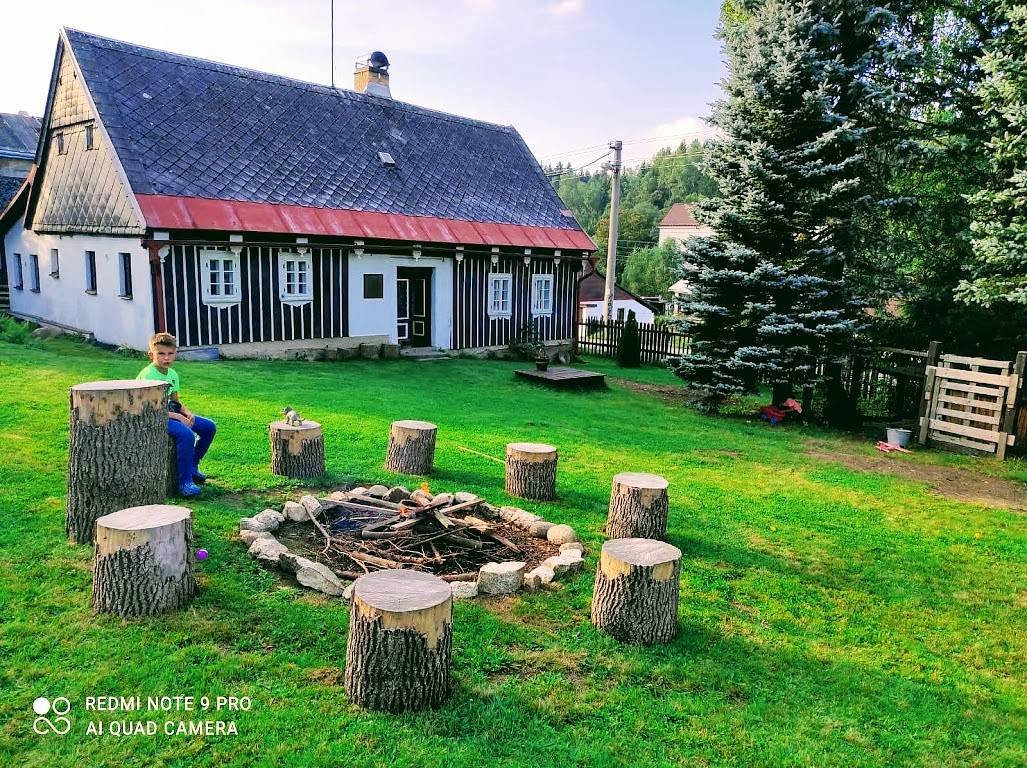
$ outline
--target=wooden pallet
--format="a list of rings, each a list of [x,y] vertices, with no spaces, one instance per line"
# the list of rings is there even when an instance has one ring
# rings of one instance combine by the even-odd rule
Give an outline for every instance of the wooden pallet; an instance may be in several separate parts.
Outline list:
[[[938,366],[928,366],[924,392],[925,406],[921,411],[919,442],[969,453],[992,455],[1004,460],[1008,446],[1013,446],[1017,403],[1022,381],[1025,355],[1021,352],[1016,363],[951,355],[942,355]]]
[[[516,376],[559,388],[580,388],[601,387],[605,386],[605,375],[597,373],[568,367],[554,367],[550,366],[547,371],[529,370],[519,370],[515,371]]]

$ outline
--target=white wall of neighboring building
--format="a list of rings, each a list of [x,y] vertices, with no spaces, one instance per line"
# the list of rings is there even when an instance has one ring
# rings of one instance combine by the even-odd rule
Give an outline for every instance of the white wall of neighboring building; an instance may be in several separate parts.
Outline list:
[[[453,280],[451,259],[424,256],[416,260],[411,257],[374,254],[366,254],[360,257],[350,255],[348,268],[349,336],[388,336],[390,343],[398,343],[396,318],[397,308],[396,280],[398,267],[429,268],[433,270],[432,293],[432,346],[444,349],[451,348],[452,332],[452,286]],[[365,274],[383,274],[383,299],[363,299],[363,278]]]
[[[635,300],[615,299],[613,303],[612,317],[616,320],[618,316],[618,309],[624,309],[624,317],[626,321],[629,310],[635,312],[636,321],[640,323],[654,323],[654,314],[650,308]],[[602,302],[583,302],[581,305],[583,321],[602,318]]]
[[[151,279],[148,253],[141,245],[139,237],[116,237],[96,235],[58,235],[38,234],[24,228],[21,218],[3,236],[10,286],[11,314],[37,322],[54,324],[75,331],[92,333],[98,341],[145,350],[154,328]],[[131,253],[132,299],[120,298],[120,253]],[[86,294],[85,255],[87,251],[95,252],[97,289],[95,295]],[[39,292],[30,291],[32,254],[39,258]],[[14,288],[14,271],[15,254],[22,255],[23,289]],[[58,250],[59,272],[58,277],[51,277],[51,249]]]
[[[659,226],[658,244],[661,244],[668,240],[677,240],[679,243],[691,238],[698,237],[712,237],[714,233],[712,229],[706,226]]]

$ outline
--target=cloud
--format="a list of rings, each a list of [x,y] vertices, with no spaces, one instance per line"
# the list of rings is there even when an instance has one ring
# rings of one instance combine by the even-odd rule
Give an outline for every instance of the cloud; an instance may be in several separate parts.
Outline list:
[[[623,159],[624,165],[635,165],[651,157],[662,148],[676,149],[682,141],[689,142],[695,140],[704,141],[719,136],[719,130],[702,119],[692,116],[684,116],[655,126],[640,137],[624,140]]]
[[[559,0],[558,2],[552,3],[545,8],[546,12],[555,16],[568,16],[580,14],[584,8],[584,0]]]

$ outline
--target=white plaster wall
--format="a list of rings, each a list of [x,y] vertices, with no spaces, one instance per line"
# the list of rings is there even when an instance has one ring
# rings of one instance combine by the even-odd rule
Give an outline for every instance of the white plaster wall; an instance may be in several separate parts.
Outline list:
[[[359,257],[350,255],[348,264],[349,320],[349,335],[353,337],[362,336],[387,336],[391,343],[397,343],[396,312],[397,301],[396,290],[397,267],[410,267],[429,268],[433,269],[432,296],[433,311],[432,320],[432,345],[444,349],[450,349],[452,336],[452,259],[426,256],[416,260],[411,257],[394,256],[378,254],[366,254]],[[363,299],[363,276],[370,273],[384,275],[383,299]]]
[[[39,322],[50,323],[81,332],[92,332],[98,341],[145,350],[154,331],[151,281],[148,256],[138,237],[116,237],[93,235],[56,235],[38,234],[23,228],[23,220],[19,220],[4,235],[4,246],[11,283],[10,297],[12,314]],[[120,299],[120,270],[118,253],[131,253],[133,299]],[[95,251],[97,288],[96,296],[85,293],[85,251]],[[39,255],[39,293],[30,292],[31,254]],[[24,289],[14,289],[14,253],[22,256]],[[50,255],[55,247],[59,254],[59,278],[50,277]]]
[[[638,323],[654,323],[654,313],[646,306],[634,300],[614,300],[612,316],[616,320],[618,308],[624,308],[625,320],[629,310],[634,311]],[[602,318],[602,303],[581,303],[583,320],[596,319]]]
[[[711,237],[715,234],[712,229],[703,225],[698,226],[659,226],[658,244],[662,244],[667,240],[673,239],[683,244],[686,240],[697,237]]]

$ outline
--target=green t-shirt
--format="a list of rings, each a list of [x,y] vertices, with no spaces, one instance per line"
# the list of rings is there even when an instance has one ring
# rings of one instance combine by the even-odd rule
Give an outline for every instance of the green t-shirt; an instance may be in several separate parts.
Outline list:
[[[173,393],[179,392],[180,387],[180,383],[178,374],[173,368],[169,368],[166,374],[160,372],[156,365],[152,363],[142,369],[136,377],[137,380],[150,380],[163,381],[169,383],[168,394],[169,400]]]

